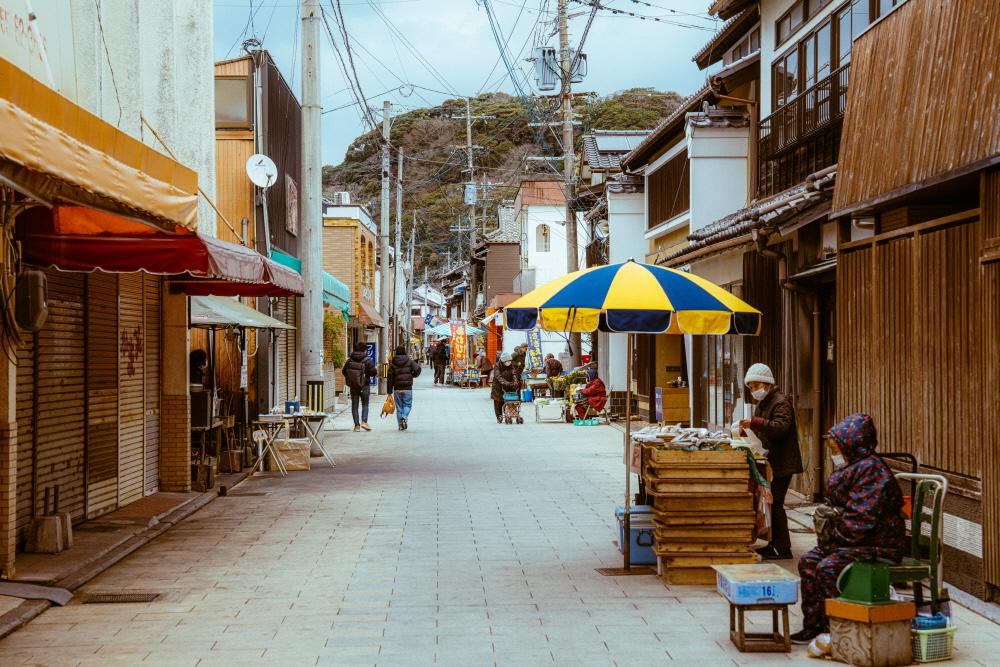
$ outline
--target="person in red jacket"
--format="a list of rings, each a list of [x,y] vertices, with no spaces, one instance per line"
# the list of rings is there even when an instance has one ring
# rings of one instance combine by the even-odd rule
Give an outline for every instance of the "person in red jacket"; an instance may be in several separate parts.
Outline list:
[[[585,419],[587,414],[588,408],[592,408],[595,412],[599,413],[605,406],[607,399],[606,387],[603,381],[597,377],[597,371],[593,369],[587,371],[588,383],[580,392],[587,399],[585,403],[580,403],[575,406],[579,419]]]

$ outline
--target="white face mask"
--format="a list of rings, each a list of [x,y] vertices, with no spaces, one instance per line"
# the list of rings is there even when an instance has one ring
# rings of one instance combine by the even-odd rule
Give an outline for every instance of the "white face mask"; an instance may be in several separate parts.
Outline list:
[[[831,458],[834,465],[837,470],[841,469],[847,465],[847,461],[841,454],[837,454],[832,456]]]
[[[755,400],[760,401],[768,394],[767,389],[761,388],[752,392],[751,395]]]

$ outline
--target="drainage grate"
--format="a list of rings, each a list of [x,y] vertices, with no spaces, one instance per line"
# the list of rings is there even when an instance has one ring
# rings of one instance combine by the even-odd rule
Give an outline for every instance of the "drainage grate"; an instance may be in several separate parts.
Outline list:
[[[227,494],[230,497],[251,497],[253,496],[258,497],[262,497],[268,495],[268,493],[262,492],[256,492],[234,493],[231,492]]]
[[[122,530],[125,526],[97,525],[89,525],[85,523],[73,527],[73,532],[82,532],[99,533],[114,532]]]
[[[89,604],[128,603],[142,603],[151,602],[159,597],[159,593],[127,593],[123,594],[97,594],[89,596],[84,603]]]

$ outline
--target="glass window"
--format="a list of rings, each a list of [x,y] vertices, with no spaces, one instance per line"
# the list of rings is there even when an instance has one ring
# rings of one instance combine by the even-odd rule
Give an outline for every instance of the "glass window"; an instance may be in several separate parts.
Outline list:
[[[803,84],[803,88],[809,88],[816,83],[816,44],[815,35],[811,35],[803,41],[801,46],[803,57],[803,70],[802,74]]]
[[[773,84],[775,106],[780,107],[787,103],[796,97],[799,91],[798,86],[798,50],[794,50],[776,62],[773,69]]]
[[[831,59],[832,55],[831,46],[831,23],[827,23],[816,32],[816,76],[817,80],[822,80],[831,74]]]
[[[850,61],[850,56],[852,48],[852,33],[851,24],[852,18],[851,9],[847,8],[839,14],[836,19],[837,33],[837,60],[836,67],[838,68],[846,64]]]
[[[804,7],[802,2],[798,2],[792,7],[789,15],[791,20],[791,25],[793,28],[801,25],[804,20]]]
[[[776,32],[777,36],[777,40],[779,44],[785,41],[791,33],[791,23],[790,18],[787,16],[777,21],[777,28]]]
[[[249,78],[242,76],[236,77],[215,77],[215,118],[216,128],[227,129],[251,129],[251,121],[249,87]]]
[[[760,50],[760,30],[759,28],[752,31],[750,35],[750,52],[752,53],[756,52]]]
[[[899,0],[878,0],[878,17],[882,17],[888,14],[897,4]]]
[[[862,33],[867,27],[870,21],[868,0],[855,0],[852,4],[851,10],[852,16],[852,31],[851,35],[854,39]]]
[[[550,230],[548,225],[543,224],[536,227],[536,252],[550,252]]]

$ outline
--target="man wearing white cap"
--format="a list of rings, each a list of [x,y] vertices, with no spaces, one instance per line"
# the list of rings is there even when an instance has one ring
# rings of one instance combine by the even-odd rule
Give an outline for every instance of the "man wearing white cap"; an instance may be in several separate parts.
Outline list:
[[[804,471],[800,452],[794,411],[786,396],[777,391],[773,374],[769,367],[761,363],[756,363],[747,371],[745,382],[757,404],[753,418],[739,422],[740,429],[754,431],[767,451],[766,457],[772,470],[771,490],[773,496],[771,542],[756,551],[764,560],[779,560],[792,558],[791,543],[784,503],[792,476]]]

